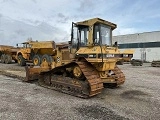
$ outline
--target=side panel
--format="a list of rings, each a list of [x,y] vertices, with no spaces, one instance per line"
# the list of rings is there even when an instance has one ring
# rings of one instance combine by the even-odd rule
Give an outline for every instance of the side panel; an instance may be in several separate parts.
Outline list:
[[[62,60],[70,60],[70,52],[66,50],[65,52],[65,50],[63,51],[62,52]]]

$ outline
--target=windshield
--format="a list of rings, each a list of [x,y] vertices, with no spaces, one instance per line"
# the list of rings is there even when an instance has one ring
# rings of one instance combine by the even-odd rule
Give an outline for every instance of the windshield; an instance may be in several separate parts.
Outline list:
[[[100,24],[96,24],[98,25],[95,25],[94,30],[94,42],[95,44],[106,45],[111,45],[111,28],[109,26]]]
[[[111,45],[110,32],[110,28],[109,28],[106,26],[101,26],[101,31],[100,29],[101,33],[101,37],[103,46],[104,45]]]
[[[85,28],[79,29],[80,37],[80,46],[86,46],[88,41],[88,27],[83,27]]]
[[[77,26],[73,25],[72,30],[73,34],[72,32],[72,39],[71,37],[72,41],[72,46],[73,48],[77,48],[78,46],[78,30]]]
[[[89,30],[88,26],[78,26],[74,24],[73,23],[72,32],[72,48],[79,48],[81,46],[86,46],[88,41],[88,34]]]
[[[23,48],[31,48],[31,44],[25,43],[24,45],[23,43]]]

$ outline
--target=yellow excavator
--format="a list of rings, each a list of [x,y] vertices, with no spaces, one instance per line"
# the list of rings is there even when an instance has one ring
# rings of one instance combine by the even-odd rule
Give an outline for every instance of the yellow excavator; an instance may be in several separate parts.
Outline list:
[[[112,43],[112,31],[117,27],[116,24],[110,22],[99,18],[95,18],[87,20],[81,22],[73,23],[72,24],[71,40],[67,44],[61,43],[63,44],[55,44],[54,54],[46,56],[46,58],[43,58],[42,62],[40,66],[26,66],[26,77],[25,81],[28,81],[38,79],[39,84],[42,86],[69,94],[79,97],[86,98],[100,94],[105,85],[110,85],[115,87],[120,85],[124,83],[125,77],[123,73],[116,65],[117,60],[120,58],[120,52],[116,41],[113,45]]]

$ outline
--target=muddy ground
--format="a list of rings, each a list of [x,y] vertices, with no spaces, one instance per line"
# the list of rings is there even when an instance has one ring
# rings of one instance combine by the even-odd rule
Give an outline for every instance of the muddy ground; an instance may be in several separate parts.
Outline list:
[[[16,64],[10,64],[8,65],[0,63],[0,120],[19,120],[24,119],[29,120],[33,119],[44,120],[60,120],[67,119],[81,120],[88,119],[95,120],[93,119],[108,120],[128,120],[126,119],[135,120],[159,120],[160,116],[160,68],[150,67],[150,63],[145,64],[142,66],[132,66],[129,64],[119,66],[126,76],[126,80],[125,84],[115,89],[111,89],[105,88],[102,93],[96,96],[89,99],[83,99],[72,96],[38,86],[36,83],[28,83],[20,81],[25,78],[25,69],[22,67],[20,67]]]

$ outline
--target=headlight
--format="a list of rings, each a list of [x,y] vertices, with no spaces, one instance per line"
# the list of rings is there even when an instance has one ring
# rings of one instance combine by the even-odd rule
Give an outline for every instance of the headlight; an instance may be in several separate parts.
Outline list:
[[[128,54],[124,54],[123,57],[128,57]]]

